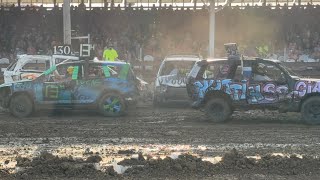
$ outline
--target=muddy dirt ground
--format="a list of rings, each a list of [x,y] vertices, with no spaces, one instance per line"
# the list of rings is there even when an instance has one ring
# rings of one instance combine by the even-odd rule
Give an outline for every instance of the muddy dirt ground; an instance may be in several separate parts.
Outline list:
[[[166,179],[287,179],[320,179],[320,126],[312,126],[303,124],[300,120],[300,115],[296,113],[280,114],[274,111],[261,111],[235,112],[230,122],[215,124],[207,120],[203,112],[190,109],[186,103],[169,104],[161,108],[153,108],[151,104],[146,103],[131,111],[128,116],[119,118],[108,118],[102,117],[92,112],[74,111],[44,112],[38,113],[33,117],[22,119],[14,118],[4,111],[0,112],[0,179]]]

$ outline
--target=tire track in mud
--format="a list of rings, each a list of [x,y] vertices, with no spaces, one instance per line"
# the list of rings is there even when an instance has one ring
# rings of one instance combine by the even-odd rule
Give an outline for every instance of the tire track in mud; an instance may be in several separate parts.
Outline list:
[[[305,151],[312,154],[317,154],[314,149],[319,147],[320,140],[319,133],[320,127],[316,126],[308,126],[301,123],[297,114],[281,114],[271,111],[252,111],[241,113],[236,112],[233,116],[232,121],[221,124],[213,124],[204,117],[202,112],[185,108],[162,108],[154,109],[150,107],[146,107],[132,112],[127,117],[113,118],[108,118],[102,117],[91,112],[63,112],[58,115],[52,115],[48,116],[47,113],[39,113],[34,117],[23,119],[17,119],[7,114],[0,114],[0,145],[5,146],[11,144],[21,145],[25,144],[29,145],[36,144],[63,145],[83,143],[92,144],[187,144],[223,147],[220,151],[235,147],[241,151],[256,151],[261,150],[270,152],[274,150],[291,152],[298,151]]]
[[[89,112],[64,112],[58,115],[47,115],[47,113],[39,113],[35,117],[23,119],[17,119],[7,114],[0,114],[0,165],[13,165],[17,156],[32,158],[38,157],[43,152],[49,152],[62,157],[72,156],[85,159],[89,156],[97,154],[102,157],[102,166],[109,164],[112,158],[131,158],[125,154],[119,155],[120,151],[124,152],[129,151],[140,152],[145,155],[162,156],[169,156],[173,153],[187,153],[203,157],[223,156],[226,152],[234,148],[248,156],[262,155],[270,153],[295,154],[319,156],[320,142],[319,132],[320,126],[309,126],[301,123],[297,114],[279,114],[275,112],[251,111],[243,113],[236,112],[229,123],[213,124],[204,117],[202,112],[183,108],[161,108],[155,109],[147,107],[133,112],[127,117],[113,118],[105,118]],[[148,167],[144,169],[132,169],[124,176],[116,176],[108,174],[108,178],[122,179],[124,177],[128,179],[147,177],[151,178],[160,177],[166,177],[166,166],[177,169],[173,171],[172,179],[180,178],[185,179],[203,178],[214,179],[263,179],[293,179],[297,177],[280,174],[264,175],[260,168],[257,174],[245,176],[240,175],[253,169],[220,169],[218,174],[209,174],[210,178],[200,173],[201,169],[197,170],[198,164],[194,169],[192,157],[189,163],[193,166],[165,160],[153,165],[156,169]],[[292,173],[289,169],[291,165],[291,160],[283,160],[277,160],[284,164],[285,172]],[[297,169],[299,179],[310,179],[310,174],[305,175],[302,170]],[[188,172],[189,168],[198,175],[195,176],[185,176],[185,167]],[[64,163],[64,168],[72,169],[68,163]],[[33,176],[26,173],[20,175],[32,178]],[[75,172],[70,172],[67,176],[73,176]],[[96,172],[91,167],[88,172]],[[42,172],[35,168],[32,172]],[[229,174],[235,171],[240,174]],[[311,179],[319,175],[311,175]],[[204,167],[200,162],[199,167]],[[270,167],[272,172],[275,168]],[[207,168],[208,172],[213,170]]]

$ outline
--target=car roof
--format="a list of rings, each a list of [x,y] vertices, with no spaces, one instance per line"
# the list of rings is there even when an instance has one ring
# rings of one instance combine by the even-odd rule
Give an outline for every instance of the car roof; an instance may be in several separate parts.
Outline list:
[[[119,65],[117,66],[122,65],[120,66],[127,64],[131,65],[129,63],[118,61],[97,61],[89,60],[89,63],[91,64],[95,64],[110,65],[114,65],[116,66]],[[85,60],[80,60],[78,61],[69,61],[62,64],[72,64],[85,63]]]
[[[270,61],[276,63],[280,63],[281,61],[280,60],[272,59],[263,59],[261,60]]]
[[[78,60],[80,58],[76,56],[64,55],[55,54],[51,56],[49,55],[34,55],[22,54],[24,55],[19,55],[17,56],[19,60],[20,59],[36,59],[47,60],[51,60],[52,57],[59,58],[65,58],[74,60]]]
[[[23,55],[19,55],[17,56],[19,60],[20,59],[26,58],[31,59],[43,59],[50,60],[51,58],[51,56],[45,55],[29,55],[25,54]]]
[[[209,62],[222,61],[226,61],[229,59],[225,58],[210,58],[205,61]]]
[[[197,61],[202,59],[199,56],[195,55],[169,55],[165,57],[164,61]]]
[[[265,61],[270,61],[276,63],[280,63],[281,61],[274,59],[264,59],[256,57],[247,57],[243,60],[248,61],[258,61],[256,60]],[[202,61],[212,62],[223,61],[228,61],[228,58],[226,57],[224,58],[214,58],[212,59],[210,58]],[[232,61],[238,61],[236,60],[229,60]]]
[[[79,60],[79,57],[78,56],[68,55],[54,54],[53,53],[52,57],[57,58],[63,58],[75,60]]]

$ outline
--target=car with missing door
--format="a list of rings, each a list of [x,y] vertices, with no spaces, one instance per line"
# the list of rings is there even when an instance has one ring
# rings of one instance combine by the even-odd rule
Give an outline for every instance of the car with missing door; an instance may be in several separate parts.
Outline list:
[[[13,115],[17,117],[25,117],[29,116],[35,111],[42,109],[51,109],[82,108],[95,110],[106,116],[118,116],[125,115],[130,105],[135,103],[139,93],[139,89],[142,84],[140,79],[136,78],[129,64],[122,62],[104,62],[100,61],[96,62],[80,60],[71,62],[65,61],[43,72],[40,76],[33,80],[24,80],[0,85],[0,96],[2,108],[8,108]]]
[[[154,89],[153,102],[155,106],[160,105],[166,102],[171,101],[184,100],[188,99],[186,88],[186,79],[188,74],[193,66],[197,61],[201,60],[201,57],[194,55],[169,55],[163,60],[160,66],[156,77]]]
[[[197,108],[204,109],[209,118],[215,122],[222,122],[229,119],[234,110],[239,109],[247,110],[254,109],[277,109],[281,112],[300,112],[304,121],[310,124],[320,124],[320,79],[303,78],[298,76],[288,68],[281,64],[278,60],[245,57],[243,58],[210,59],[197,62],[190,72],[187,82],[187,88],[188,94],[193,102],[192,107]]]

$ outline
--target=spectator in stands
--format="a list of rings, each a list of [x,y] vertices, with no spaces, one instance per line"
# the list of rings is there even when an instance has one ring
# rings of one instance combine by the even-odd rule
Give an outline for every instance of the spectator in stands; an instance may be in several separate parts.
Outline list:
[[[32,44],[33,43],[29,42],[29,45],[27,49],[27,54],[31,55],[35,55],[36,54],[36,50]]]
[[[200,52],[204,57],[208,50],[208,34],[209,24],[207,23],[209,18],[208,7],[204,6],[202,10],[174,10],[171,4],[168,9],[165,5],[162,10],[158,10],[156,6],[152,6],[151,10],[134,10],[130,7],[130,12],[123,10],[119,6],[115,9],[108,11],[102,11],[95,9],[92,11],[85,11],[85,4],[81,3],[78,7],[73,9],[71,13],[73,24],[72,29],[77,29],[80,34],[88,34],[99,37],[99,39],[93,39],[93,44],[98,44],[103,48],[108,42],[104,41],[111,38],[113,42],[119,41],[116,47],[118,51],[121,59],[126,53],[126,58],[137,59],[139,52],[139,46],[143,47],[145,54],[150,54],[156,57],[160,58],[170,52],[175,53],[181,52],[192,53]],[[317,33],[320,28],[317,18],[319,17],[319,7],[315,8],[309,3],[306,9],[300,7],[296,5],[290,10],[287,5],[283,6],[278,5],[276,9],[272,9],[268,7],[257,7],[248,5],[245,9],[234,7],[227,7],[220,11],[216,16],[218,25],[216,29],[217,39],[216,47],[221,47],[223,43],[232,41],[241,44],[253,45],[248,40],[266,37],[271,40],[276,39],[281,42],[269,46],[270,55],[279,49],[283,50],[285,46],[291,43],[296,44],[286,50],[292,59],[298,60],[303,51],[315,58],[319,58],[319,38]],[[35,54],[39,51],[50,54],[53,46],[52,41],[56,41],[55,45],[61,45],[63,41],[63,35],[61,30],[63,26],[63,22],[60,17],[62,13],[61,8],[56,6],[50,11],[40,7],[38,12],[34,7],[27,6],[25,11],[13,6],[8,11],[1,8],[0,21],[0,41],[1,51],[7,54],[18,53],[28,53]],[[255,54],[247,50],[248,54]],[[187,32],[188,36],[182,36]],[[102,53],[97,52],[101,57]],[[115,4],[110,4],[111,8]],[[274,29],[278,29],[275,34]],[[243,32],[240,37],[239,32]],[[263,44],[256,43],[258,46]],[[28,42],[32,43],[31,47]]]

